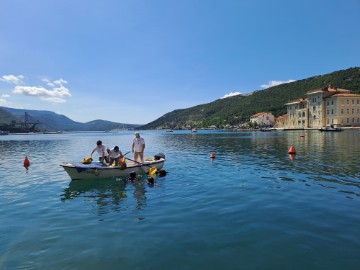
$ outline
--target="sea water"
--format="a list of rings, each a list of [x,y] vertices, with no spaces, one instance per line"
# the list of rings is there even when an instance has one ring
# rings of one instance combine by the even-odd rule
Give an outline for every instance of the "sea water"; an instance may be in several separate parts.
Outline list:
[[[72,181],[59,164],[66,161],[79,161],[89,156],[99,138],[109,147],[119,146],[123,153],[130,151],[134,132],[6,135],[0,137],[0,269],[278,269],[360,269],[360,181],[359,177],[360,133],[357,129],[334,133],[313,131],[243,132],[199,130],[196,134],[189,131],[140,131],[146,142],[145,157],[164,152],[166,159],[164,169],[169,173],[164,177],[158,177],[154,186],[148,186],[145,175],[133,182],[122,178]],[[290,146],[296,147],[297,155],[289,156],[287,152]],[[27,171],[22,164],[26,155],[31,162]],[[215,153],[215,159],[210,158],[211,153]],[[127,157],[134,158],[130,152]]]

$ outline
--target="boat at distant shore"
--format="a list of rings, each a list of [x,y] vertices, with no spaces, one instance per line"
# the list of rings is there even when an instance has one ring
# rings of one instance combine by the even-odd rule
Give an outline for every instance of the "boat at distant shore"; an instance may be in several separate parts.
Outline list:
[[[260,131],[265,132],[269,132],[273,131],[273,129],[268,127],[264,127],[266,128],[260,128]]]
[[[7,135],[10,133],[8,131],[4,131],[0,130],[0,135]]]
[[[343,129],[339,127],[334,127],[334,125],[327,125],[324,127],[319,128],[319,131],[325,131],[334,132],[334,131],[336,132],[343,131]]]
[[[63,132],[61,131],[47,131],[43,132],[43,134],[63,134]]]

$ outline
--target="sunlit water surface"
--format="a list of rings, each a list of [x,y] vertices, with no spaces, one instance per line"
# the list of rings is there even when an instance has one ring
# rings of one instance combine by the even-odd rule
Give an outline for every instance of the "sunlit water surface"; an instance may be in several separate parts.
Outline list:
[[[147,185],[146,176],[134,182],[118,179],[72,181],[59,164],[65,161],[79,161],[90,154],[98,138],[111,147],[119,145],[124,153],[131,149],[133,132],[24,135],[0,136],[0,175],[0,269],[302,269],[360,269],[360,182],[359,177],[360,131],[352,130],[336,133],[323,133],[316,131],[270,132],[229,132],[200,130],[196,134],[189,131],[141,131],[146,143],[145,157],[161,152],[166,155],[165,169],[168,173],[165,177],[157,178],[153,187]],[[286,153],[292,144],[298,152],[294,157]],[[31,164],[27,172],[23,166],[25,156],[29,157]],[[217,156],[214,160],[209,158],[211,151]]]

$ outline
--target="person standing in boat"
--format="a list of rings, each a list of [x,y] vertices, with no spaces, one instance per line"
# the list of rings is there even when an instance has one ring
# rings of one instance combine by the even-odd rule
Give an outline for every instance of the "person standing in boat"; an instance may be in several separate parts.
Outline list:
[[[103,145],[101,140],[98,140],[97,143],[97,147],[94,148],[90,156],[91,156],[96,150],[99,155],[99,161],[102,162],[108,162],[108,153],[109,149],[105,146],[107,145]]]
[[[135,132],[135,137],[132,144],[132,151],[134,154],[134,159],[137,163],[139,156],[142,164],[143,162],[144,164],[144,156],[145,142],[143,138],[141,137],[140,136],[139,132]]]
[[[123,155],[118,146],[115,146],[114,148],[110,150],[109,155],[109,166],[111,166],[115,161],[115,166],[119,166],[120,161],[123,157]]]

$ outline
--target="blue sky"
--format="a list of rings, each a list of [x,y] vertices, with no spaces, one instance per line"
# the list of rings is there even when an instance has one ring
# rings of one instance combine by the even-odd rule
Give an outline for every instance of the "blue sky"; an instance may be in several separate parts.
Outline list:
[[[80,122],[102,119],[122,123],[145,124],[158,118],[167,112],[210,102],[232,93],[248,93],[271,85],[328,73],[360,65],[360,29],[359,24],[360,0],[307,0],[299,1],[277,0],[109,0],[1,0],[0,8],[0,106],[53,111]]]

